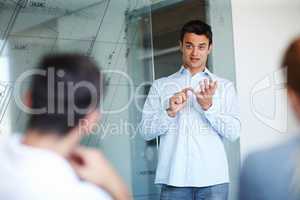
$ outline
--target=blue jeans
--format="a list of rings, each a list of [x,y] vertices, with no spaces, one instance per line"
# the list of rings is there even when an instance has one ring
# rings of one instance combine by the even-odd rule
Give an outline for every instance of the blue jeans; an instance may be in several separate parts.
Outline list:
[[[225,184],[220,184],[211,186],[203,187],[178,187],[166,185],[162,185],[161,191],[160,200],[227,200],[228,196],[229,184],[227,183],[223,183]]]

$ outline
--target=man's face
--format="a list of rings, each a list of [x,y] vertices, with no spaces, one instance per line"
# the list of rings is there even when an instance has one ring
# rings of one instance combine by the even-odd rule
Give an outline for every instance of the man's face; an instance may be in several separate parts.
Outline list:
[[[209,45],[209,39],[204,35],[199,35],[192,33],[186,33],[184,36],[183,40],[180,44],[180,48],[182,53],[182,57],[183,65],[188,68],[196,68],[205,67],[209,53],[211,52],[212,45]]]

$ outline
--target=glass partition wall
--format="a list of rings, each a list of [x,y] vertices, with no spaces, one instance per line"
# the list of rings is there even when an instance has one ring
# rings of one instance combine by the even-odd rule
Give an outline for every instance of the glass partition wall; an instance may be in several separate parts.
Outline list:
[[[35,68],[40,57],[47,53],[70,52],[78,52],[93,57],[100,65],[105,78],[104,84],[105,92],[101,107],[102,115],[101,123],[94,129],[92,134],[83,139],[82,144],[100,148],[113,164],[119,173],[125,180],[137,200],[151,194],[159,193],[153,182],[155,163],[155,154],[152,149],[146,150],[148,155],[142,155],[144,148],[135,142],[136,132],[135,127],[139,119],[138,109],[135,105],[143,106],[143,98],[134,100],[135,91],[143,93],[147,86],[142,86],[144,82],[150,83],[153,79],[153,66],[152,59],[143,59],[152,54],[151,23],[150,1],[144,0],[36,0],[0,0],[0,18],[1,88],[1,109],[0,114],[2,134],[15,132],[22,133],[26,126],[27,115],[22,106],[22,97],[28,88],[30,81],[30,70]],[[148,156],[150,161],[142,162]],[[142,151],[133,150],[136,148]]]

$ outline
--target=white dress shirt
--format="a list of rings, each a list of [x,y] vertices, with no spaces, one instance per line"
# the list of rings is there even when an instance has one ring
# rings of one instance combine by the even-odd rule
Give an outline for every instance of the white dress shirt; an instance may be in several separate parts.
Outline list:
[[[224,138],[233,141],[239,138],[240,124],[236,92],[233,84],[229,81],[218,77],[207,70],[198,73],[192,76],[189,71],[182,67],[179,71],[171,76],[159,79],[154,81],[147,98],[143,110],[142,119],[139,126],[140,132],[144,139],[150,140],[160,136],[159,155],[155,182],[158,184],[164,184],[182,187],[198,187],[209,186],[229,182],[228,165],[224,146],[222,141]],[[199,83],[205,79],[217,81],[217,88],[213,100],[213,105],[205,112],[198,103],[194,94],[189,91],[187,105],[173,118],[168,116],[166,110],[169,105],[169,100],[171,96],[185,88],[191,87],[195,90],[199,90]]]
[[[7,200],[111,200],[107,193],[101,189],[87,182],[80,181],[67,161],[56,153],[46,150],[23,145],[20,141],[20,136],[13,135],[7,138],[1,138],[0,147],[0,175],[1,179],[0,184],[0,199]]]

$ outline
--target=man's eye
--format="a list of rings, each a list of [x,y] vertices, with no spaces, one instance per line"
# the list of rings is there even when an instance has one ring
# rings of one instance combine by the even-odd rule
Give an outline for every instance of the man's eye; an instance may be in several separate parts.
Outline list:
[[[188,49],[192,48],[192,45],[186,45],[187,50]]]
[[[205,48],[205,46],[200,46],[198,47],[200,50],[204,50]]]

